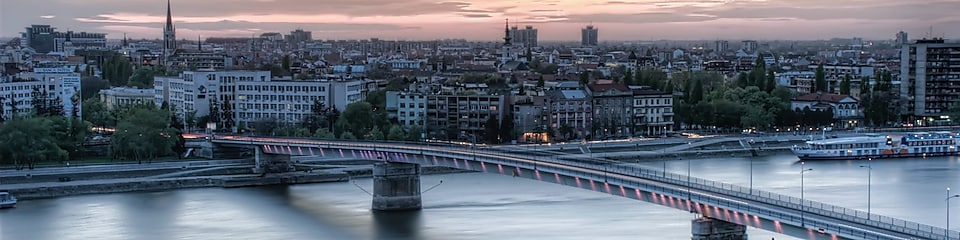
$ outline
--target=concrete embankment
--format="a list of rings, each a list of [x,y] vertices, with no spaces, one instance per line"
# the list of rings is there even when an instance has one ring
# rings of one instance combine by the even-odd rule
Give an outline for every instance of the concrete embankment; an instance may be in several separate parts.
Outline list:
[[[227,188],[259,186],[339,182],[347,181],[351,178],[359,178],[372,177],[372,166],[366,165],[361,165],[352,168],[342,169],[329,169],[318,171],[301,172],[261,175],[250,174],[230,175],[194,176],[190,173],[178,177],[162,178],[147,177],[103,179],[63,182],[37,181],[30,183],[5,184],[3,188],[23,200],[90,194],[106,194],[113,193],[163,191],[192,188],[221,187]],[[444,167],[426,166],[422,168],[424,174],[436,174],[468,172],[461,170]],[[226,172],[236,173],[237,170],[231,168],[212,171],[221,173]]]

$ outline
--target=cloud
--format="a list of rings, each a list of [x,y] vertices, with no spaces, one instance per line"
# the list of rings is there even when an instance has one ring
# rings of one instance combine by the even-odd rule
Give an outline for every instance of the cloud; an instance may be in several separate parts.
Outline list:
[[[492,16],[488,14],[461,14],[461,16],[468,18],[491,18]]]
[[[662,12],[658,13],[619,14],[579,14],[567,15],[566,18],[571,22],[583,22],[606,23],[635,23],[639,24],[648,23],[663,23],[686,22],[702,22],[716,19],[718,18],[706,15],[684,15],[672,13],[665,13]]]
[[[47,19],[52,19],[56,17],[55,15],[42,15],[44,16],[40,16],[40,18]]]

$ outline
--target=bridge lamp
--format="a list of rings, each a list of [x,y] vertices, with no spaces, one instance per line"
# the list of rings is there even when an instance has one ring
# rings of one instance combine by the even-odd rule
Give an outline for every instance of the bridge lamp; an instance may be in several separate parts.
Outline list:
[[[945,234],[949,239],[950,219],[950,199],[960,197],[960,194],[950,195],[950,189],[948,186],[946,189],[947,197],[945,198],[946,204],[946,230]]]
[[[871,162],[872,158],[868,158],[868,160],[867,165],[860,165],[859,167],[868,169],[868,220],[870,219],[871,211],[871,199],[872,193],[871,195],[872,175],[872,171]]]
[[[804,173],[814,170],[811,168],[806,168],[802,167],[805,166],[805,162],[801,162],[802,169],[800,173],[801,177],[801,203],[800,201],[801,209],[801,226],[805,226],[804,217],[805,208],[804,203]]]

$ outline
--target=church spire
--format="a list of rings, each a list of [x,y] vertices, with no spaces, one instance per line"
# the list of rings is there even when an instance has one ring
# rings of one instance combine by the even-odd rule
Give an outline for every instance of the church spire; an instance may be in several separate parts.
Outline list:
[[[504,34],[505,45],[511,45],[511,39],[509,27],[509,19],[506,19],[505,22],[505,36]]]
[[[172,13],[171,9],[171,5],[170,0],[168,0],[167,3],[167,9],[166,14],[167,12],[166,21],[165,30],[173,30]]]

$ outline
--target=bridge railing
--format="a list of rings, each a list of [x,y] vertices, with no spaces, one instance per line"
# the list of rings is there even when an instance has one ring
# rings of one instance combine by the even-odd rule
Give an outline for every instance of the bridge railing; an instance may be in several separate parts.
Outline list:
[[[509,160],[513,156],[505,156],[509,158],[495,158],[479,157],[480,160],[491,163],[497,163],[529,169],[538,169],[549,172],[598,180],[595,184],[601,184],[605,188],[610,184],[617,186],[624,186],[675,197],[675,201],[686,198],[694,202],[733,211],[733,216],[728,212],[719,213],[720,209],[700,209],[701,205],[683,207],[684,201],[677,201],[670,204],[663,202],[658,204],[683,209],[694,210],[708,216],[748,225],[759,225],[758,219],[751,219],[745,215],[741,216],[735,213],[749,213],[771,219],[775,219],[784,222],[804,223],[809,226],[824,228],[843,236],[853,236],[864,239],[901,239],[896,237],[845,225],[838,225],[809,218],[805,219],[797,213],[787,213],[776,211],[727,198],[716,197],[701,193],[701,190],[691,191],[682,188],[666,187],[662,184],[656,184],[657,181],[640,181],[618,177],[611,172],[596,171],[592,172],[551,167],[550,165],[537,164],[537,162]],[[591,169],[597,167],[597,165],[573,162],[569,164],[559,164],[548,161],[541,162],[565,166],[569,166],[579,169]],[[469,153],[462,153],[452,154],[448,152],[430,153],[448,157],[466,159],[471,157]],[[620,174],[626,176],[633,176],[642,175],[643,169],[633,169],[620,167],[618,171],[629,171],[631,174]],[[618,189],[593,189],[597,191],[617,195]],[[503,156],[496,153],[483,152],[484,155]],[[620,192],[625,197],[629,197],[626,192]]]
[[[332,145],[346,145],[358,147],[371,147],[385,150],[398,148],[398,144],[409,146],[420,147],[420,151],[428,151],[422,146],[429,146],[449,149],[458,152],[468,154],[472,152],[505,156],[522,159],[541,161],[574,166],[597,171],[621,174],[673,184],[703,191],[708,191],[764,203],[790,208],[796,210],[890,230],[931,239],[947,239],[947,236],[960,236],[956,230],[948,232],[944,229],[901,219],[866,213],[861,211],[813,201],[766,191],[747,188],[741,186],[656,170],[639,166],[603,165],[573,161],[560,160],[554,157],[533,157],[490,150],[469,145],[457,145],[423,142],[403,142],[385,141],[367,142],[323,140],[328,147]],[[269,143],[317,144],[316,140],[309,139],[269,141]],[[686,191],[673,189],[663,189],[665,193],[683,193]],[[258,141],[251,138],[251,142]],[[244,141],[242,138],[235,141]]]

